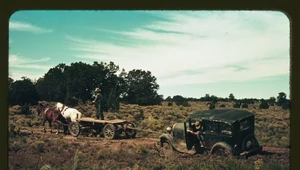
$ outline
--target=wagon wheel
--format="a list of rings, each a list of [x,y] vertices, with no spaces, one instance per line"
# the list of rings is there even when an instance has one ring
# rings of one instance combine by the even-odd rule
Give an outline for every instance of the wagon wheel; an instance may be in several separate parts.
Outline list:
[[[81,130],[80,126],[78,122],[71,122],[69,125],[69,131],[71,135],[77,137],[80,133]]]
[[[114,139],[116,136],[116,130],[114,126],[115,125],[110,124],[106,124],[103,129],[103,134],[106,139]]]
[[[125,134],[127,138],[135,138],[136,134],[136,130],[128,128],[125,130]],[[133,123],[131,127],[133,127],[134,129],[135,125],[134,127]]]

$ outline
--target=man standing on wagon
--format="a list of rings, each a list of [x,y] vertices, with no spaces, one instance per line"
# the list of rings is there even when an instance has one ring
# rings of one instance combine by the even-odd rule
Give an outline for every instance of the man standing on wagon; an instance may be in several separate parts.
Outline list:
[[[101,90],[100,88],[96,88],[94,92],[95,92],[94,96],[92,97],[95,98],[93,101],[94,104],[96,102],[95,106],[97,111],[97,117],[98,119],[101,118],[101,120],[104,120],[103,109],[101,105],[103,98],[104,97],[100,94]]]

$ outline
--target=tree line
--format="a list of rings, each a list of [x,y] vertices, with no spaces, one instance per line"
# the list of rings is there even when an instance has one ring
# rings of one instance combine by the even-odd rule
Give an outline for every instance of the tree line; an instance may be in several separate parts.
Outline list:
[[[176,95],[172,97],[168,96],[164,101],[168,101],[169,103],[168,104],[169,106],[173,105],[173,101],[176,105],[189,106],[190,106],[189,101],[199,101],[206,102],[210,103],[212,108],[215,108],[215,105],[219,102],[234,102],[233,108],[248,108],[248,104],[260,103],[259,108],[262,109],[268,109],[270,105],[271,106],[276,106],[274,105],[280,106],[284,109],[289,109],[291,104],[291,101],[289,100],[284,92],[279,92],[277,97],[271,97],[268,99],[245,98],[240,99],[236,99],[234,95],[231,92],[227,98],[218,97],[214,95],[205,94],[205,96],[204,97],[196,98],[186,98],[180,95]],[[219,106],[221,107],[225,107],[225,105],[223,104]]]
[[[61,102],[74,107],[79,102],[85,103],[91,100],[92,95],[91,92],[97,87],[101,88],[101,93],[104,97],[104,110],[108,111],[118,111],[120,103],[144,105],[160,105],[162,101],[174,102],[178,105],[189,106],[188,101],[206,101],[210,102],[214,105],[219,101],[234,101],[238,106],[258,102],[264,102],[270,105],[279,105],[283,107],[286,107],[290,105],[290,101],[286,97],[286,93],[280,92],[278,98],[272,97],[266,100],[262,99],[235,99],[234,95],[230,94],[228,98],[222,98],[212,95],[207,94],[203,97],[197,98],[185,98],[180,95],[176,95],[172,97],[168,96],[165,100],[162,95],[158,95],[159,86],[156,81],[156,77],[149,71],[138,69],[134,69],[127,72],[114,63],[112,62],[107,63],[101,62],[99,63],[95,61],[91,64],[80,62],[71,63],[69,66],[65,64],[61,63],[54,67],[49,69],[47,73],[36,81],[33,81],[26,77],[22,77],[22,80],[16,80],[16,81],[9,77],[8,80],[9,105],[24,105],[29,104],[36,105],[40,100]]]
[[[14,81],[10,76],[8,80],[9,86],[9,105],[15,105],[17,104],[22,105],[30,103],[35,105],[40,100],[61,102],[72,106],[77,105],[79,101],[85,103],[91,100],[92,95],[91,92],[97,87],[99,87],[104,98],[104,109],[114,111],[119,109],[119,103],[122,102],[128,104],[151,105],[160,104],[163,99],[161,95],[158,95],[157,91],[159,88],[155,78],[150,71],[146,71],[139,69],[134,69],[128,72],[121,68],[112,62],[106,63],[100,62],[102,63],[95,62],[92,64],[88,64],[81,62],[77,62],[70,65],[60,64],[50,69],[43,77],[38,79],[36,82],[32,82],[29,78],[24,77],[20,80]]]

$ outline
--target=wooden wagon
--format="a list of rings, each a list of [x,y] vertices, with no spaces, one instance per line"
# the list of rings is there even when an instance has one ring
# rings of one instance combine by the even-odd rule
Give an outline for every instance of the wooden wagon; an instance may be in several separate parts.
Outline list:
[[[134,138],[136,135],[135,124],[129,121],[124,120],[120,119],[110,120],[103,120],[87,117],[83,117],[79,119],[77,119],[77,122],[71,122],[69,125],[69,131],[71,135],[77,137],[80,133],[82,128],[91,128],[103,134],[104,137],[108,139],[114,139],[123,134],[128,138]]]

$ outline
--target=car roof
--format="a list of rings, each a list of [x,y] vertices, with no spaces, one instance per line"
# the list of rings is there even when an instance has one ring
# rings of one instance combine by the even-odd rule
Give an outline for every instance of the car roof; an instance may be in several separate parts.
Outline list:
[[[250,112],[244,110],[236,109],[214,109],[210,110],[207,110],[195,113],[189,116],[191,117],[189,118],[197,120],[197,119],[216,120],[223,121],[231,123],[234,123],[235,121],[239,121],[245,118],[249,117],[254,116],[254,114]]]

